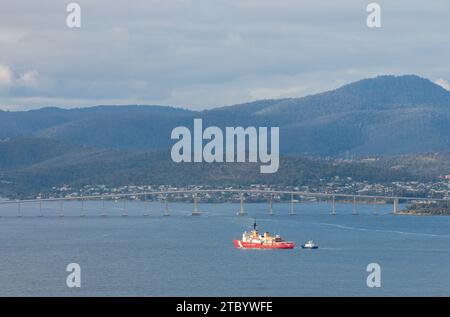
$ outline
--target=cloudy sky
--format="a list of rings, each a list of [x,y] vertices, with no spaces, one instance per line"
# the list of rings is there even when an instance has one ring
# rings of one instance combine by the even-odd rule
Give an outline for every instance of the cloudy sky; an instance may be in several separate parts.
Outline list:
[[[411,0],[377,1],[382,7],[382,28],[372,30],[366,26],[366,5],[373,1],[353,0],[138,0],[131,1],[105,0],[77,0],[81,7],[81,29],[71,29],[66,26],[66,5],[71,2],[62,0],[14,1],[0,0],[0,109],[23,110],[45,106],[75,107],[102,104],[159,104],[201,109],[267,98],[296,97],[331,89],[352,81],[382,74],[416,74],[430,79],[450,89],[450,7],[448,0],[420,1]]]

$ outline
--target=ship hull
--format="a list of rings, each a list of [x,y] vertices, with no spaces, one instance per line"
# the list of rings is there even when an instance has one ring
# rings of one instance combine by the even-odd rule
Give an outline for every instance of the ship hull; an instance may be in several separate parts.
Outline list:
[[[244,242],[240,240],[234,240],[234,244],[236,248],[245,249],[292,249],[295,247],[295,243],[286,241],[287,242],[278,242],[270,244],[255,243],[249,242]]]

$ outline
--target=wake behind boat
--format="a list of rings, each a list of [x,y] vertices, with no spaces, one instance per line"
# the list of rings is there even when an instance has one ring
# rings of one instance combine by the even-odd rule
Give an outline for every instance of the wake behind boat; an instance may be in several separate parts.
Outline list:
[[[274,237],[270,236],[269,232],[265,232],[264,235],[259,235],[257,228],[256,221],[253,226],[253,230],[250,232],[244,232],[242,236],[242,240],[234,240],[234,244],[236,248],[251,249],[292,249],[295,247],[295,243],[291,241],[284,241],[278,234]]]

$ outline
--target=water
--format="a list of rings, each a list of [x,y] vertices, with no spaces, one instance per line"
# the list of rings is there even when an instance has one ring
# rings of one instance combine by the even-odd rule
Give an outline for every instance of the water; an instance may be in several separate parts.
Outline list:
[[[394,216],[390,214],[392,206],[358,205],[359,216],[351,215],[352,205],[338,205],[336,216],[330,215],[331,205],[323,203],[296,204],[296,216],[288,216],[289,204],[274,204],[274,216],[267,215],[267,204],[246,204],[249,217],[236,217],[239,204],[201,204],[200,209],[206,213],[200,217],[191,217],[192,204],[171,204],[171,217],[163,217],[164,205],[151,203],[148,218],[141,215],[147,210],[142,202],[128,202],[126,207],[129,217],[121,217],[123,202],[107,202],[104,208],[109,217],[102,217],[102,202],[89,202],[85,204],[85,217],[79,217],[81,203],[73,202],[64,204],[64,217],[59,217],[61,211],[58,203],[46,204],[42,211],[35,205],[21,206],[21,218],[16,217],[19,211],[15,207],[0,205],[0,296],[272,296],[335,296],[348,295],[371,296],[419,296],[450,295],[450,217],[438,217]],[[252,225],[255,216],[261,229],[276,233],[299,244],[313,238],[321,247],[317,250],[236,250],[231,242]],[[69,289],[66,285],[66,265],[73,262],[81,264],[81,289]],[[382,288],[370,288],[366,287],[366,266],[373,262],[380,264]]]

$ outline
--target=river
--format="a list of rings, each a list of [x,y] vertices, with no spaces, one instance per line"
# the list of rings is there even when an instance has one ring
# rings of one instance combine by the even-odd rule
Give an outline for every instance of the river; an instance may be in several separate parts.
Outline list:
[[[235,216],[239,204],[200,204],[200,210],[206,212],[200,217],[191,216],[192,204],[170,204],[171,217],[163,217],[164,205],[152,202],[147,209],[142,202],[126,202],[127,217],[122,217],[123,202],[107,202],[104,210],[108,217],[103,217],[102,202],[85,202],[83,212],[78,202],[65,203],[62,218],[59,203],[46,204],[41,211],[37,205],[21,206],[20,211],[7,205],[0,205],[0,296],[276,296],[417,296],[450,295],[450,216],[394,216],[390,213],[393,206],[358,205],[358,215],[352,215],[352,205],[337,205],[337,215],[330,215],[331,206],[326,203],[296,204],[296,216],[288,215],[289,204],[274,204],[272,217],[267,212],[267,204],[246,204],[247,217]],[[294,241],[299,245],[311,238],[320,245],[318,250],[239,250],[234,248],[233,240],[250,228],[256,217],[260,230],[281,234],[285,239]],[[81,288],[68,288],[66,284],[66,265],[77,262],[81,268]],[[369,274],[365,269],[370,262],[381,266],[381,288],[369,288],[365,281]]]

